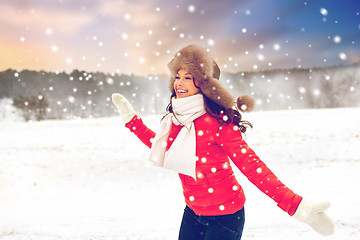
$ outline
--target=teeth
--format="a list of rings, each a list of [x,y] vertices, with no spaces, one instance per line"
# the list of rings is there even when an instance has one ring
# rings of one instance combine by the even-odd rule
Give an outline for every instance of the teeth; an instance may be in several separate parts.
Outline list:
[[[188,91],[182,90],[177,90],[178,93],[186,93]]]

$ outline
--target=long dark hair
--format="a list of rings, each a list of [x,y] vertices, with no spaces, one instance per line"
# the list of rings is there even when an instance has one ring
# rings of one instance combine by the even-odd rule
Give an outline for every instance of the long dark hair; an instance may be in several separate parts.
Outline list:
[[[253,128],[253,125],[248,121],[246,121],[242,120],[242,116],[240,112],[236,109],[226,109],[216,103],[205,95],[201,93],[203,95],[204,99],[205,111],[211,116],[217,120],[220,124],[220,126],[224,124],[228,124],[232,123],[238,127],[242,133],[246,132],[247,127],[249,127]],[[166,108],[167,112],[172,113],[173,113],[173,107],[172,109],[171,99],[176,96],[176,95],[175,91],[173,91],[170,97],[170,101]]]

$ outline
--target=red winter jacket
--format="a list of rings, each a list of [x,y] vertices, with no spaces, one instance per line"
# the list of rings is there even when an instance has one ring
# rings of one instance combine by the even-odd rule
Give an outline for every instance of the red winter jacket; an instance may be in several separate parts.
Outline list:
[[[279,207],[289,214],[293,215],[302,199],[302,197],[294,193],[281,182],[259,158],[243,139],[241,132],[234,124],[224,124],[221,126],[217,120],[208,114],[205,114],[194,121],[196,136],[196,157],[197,155],[196,170],[197,179],[196,181],[191,177],[183,174],[179,174],[182,184],[186,204],[198,215],[211,216],[232,214],[239,210],[244,206],[245,200],[245,196],[241,187],[237,181],[230,165],[229,157],[233,162],[247,178],[263,192],[270,197],[277,203]],[[139,116],[135,116],[126,126],[146,145],[151,149],[151,141],[154,137],[155,133],[146,127]],[[169,148],[179,132],[182,126],[173,124],[170,131],[167,143],[167,149]]]

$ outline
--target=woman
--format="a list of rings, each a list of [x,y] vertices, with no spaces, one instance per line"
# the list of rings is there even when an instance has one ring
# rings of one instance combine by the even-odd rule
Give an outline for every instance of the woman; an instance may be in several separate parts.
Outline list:
[[[168,112],[162,119],[157,135],[145,126],[128,101],[121,94],[112,94],[113,102],[118,109],[126,126],[145,144],[150,148],[150,159],[155,165],[174,170],[179,173],[183,188],[186,205],[179,233],[179,239],[184,240],[217,239],[230,240],[241,239],[245,218],[244,210],[245,196],[243,191],[235,177],[229,161],[229,157],[247,178],[263,192],[275,201],[280,208],[296,219],[306,223],[323,235],[333,234],[334,224],[324,211],[329,207],[330,203],[313,204],[293,192],[282,183],[258,157],[243,139],[242,135],[251,124],[241,120],[241,115],[238,110],[251,111],[255,102],[249,97],[239,97],[235,104],[235,100],[219,82],[220,69],[213,59],[205,49],[193,45],[189,45],[179,51],[168,65],[171,73],[170,90],[172,94],[168,108]]]

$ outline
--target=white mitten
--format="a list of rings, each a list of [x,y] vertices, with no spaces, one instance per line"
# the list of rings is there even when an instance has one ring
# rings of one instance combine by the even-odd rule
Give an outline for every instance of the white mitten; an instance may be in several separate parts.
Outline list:
[[[333,222],[324,211],[330,207],[330,203],[329,202],[325,202],[317,204],[314,204],[304,199],[300,202],[300,203],[295,213],[292,217],[311,226],[314,230],[323,235],[330,235],[334,233],[334,224]]]
[[[113,104],[117,107],[118,110],[120,115],[121,115],[122,119],[125,124],[131,121],[131,120],[136,114],[133,108],[127,99],[122,95],[118,93],[114,93],[113,95],[112,93],[112,100]]]

